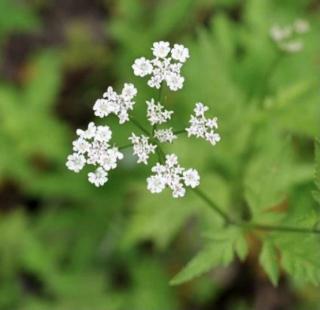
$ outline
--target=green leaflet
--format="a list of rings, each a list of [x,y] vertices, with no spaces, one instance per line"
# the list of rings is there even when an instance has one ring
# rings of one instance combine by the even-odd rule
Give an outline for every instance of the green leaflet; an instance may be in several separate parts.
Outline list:
[[[0,41],[7,32],[12,31],[25,31],[34,29],[40,26],[40,21],[38,17],[33,10],[29,6],[25,4],[24,6],[22,2],[11,1],[9,0],[0,0]]]
[[[52,106],[54,104],[61,87],[62,78],[61,71],[61,61],[56,53],[49,51],[43,53],[39,55],[32,61],[31,66],[31,79],[28,80],[26,84],[25,90],[22,96],[21,100],[28,104],[29,108],[34,113],[40,113],[37,111],[48,111]]]
[[[284,140],[278,135],[270,135],[265,138],[264,145],[259,153],[249,164],[245,178],[245,197],[250,208],[254,220],[265,221],[267,217],[272,217],[271,220],[275,222],[277,214],[276,213],[268,211],[282,201],[287,195],[290,184],[292,181],[292,174],[291,153],[289,141]]]
[[[313,192],[313,196],[316,201],[320,204],[320,139],[316,139],[315,144],[315,181],[314,179],[317,189],[317,190]]]
[[[316,150],[315,159],[316,163],[315,174],[315,182],[318,189],[319,191],[320,189],[320,138],[316,140]]]
[[[122,245],[126,248],[134,245],[141,241],[152,240],[159,249],[165,249],[170,242],[178,232],[189,217],[195,213],[197,204],[194,199],[184,199],[181,201],[172,201],[172,197],[169,192],[165,192],[159,197],[155,197],[151,195],[142,194],[127,225],[122,241]],[[162,206],[156,205],[157,199],[161,198]],[[144,184],[140,191],[145,191],[145,184]]]
[[[320,240],[318,235],[298,235],[293,233],[280,236],[280,234],[275,241],[275,243],[280,251],[281,261],[281,265],[285,271],[289,273],[295,280],[301,283],[311,283],[316,285],[320,283]]]
[[[261,252],[259,258],[260,263],[267,274],[274,285],[278,285],[279,275],[279,268],[277,262],[277,256],[276,249],[273,244],[269,241],[265,241],[263,244]]]
[[[228,266],[234,259],[236,253],[242,260],[247,256],[248,250],[247,244],[241,231],[239,228],[232,227],[220,231],[215,234],[206,235],[211,239],[209,243],[180,271],[170,282],[171,285],[179,285],[201,275],[218,266]]]
[[[277,285],[279,277],[279,271],[280,266],[289,274],[296,281],[301,284],[308,283],[316,285],[320,284],[320,241],[319,236],[311,235],[304,235],[293,233],[288,234],[280,234],[273,236],[272,240],[265,241],[259,259],[260,263],[274,285]],[[277,258],[277,252],[279,253],[280,261],[280,265]]]

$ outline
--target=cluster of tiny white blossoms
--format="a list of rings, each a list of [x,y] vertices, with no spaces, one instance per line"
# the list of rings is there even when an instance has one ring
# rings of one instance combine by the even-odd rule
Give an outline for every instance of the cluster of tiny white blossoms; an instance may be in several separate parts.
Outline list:
[[[152,126],[156,125],[157,124],[161,124],[166,122],[170,120],[173,113],[173,111],[166,110],[159,102],[155,104],[155,100],[153,98],[149,101],[146,101],[147,107],[147,116],[148,120]]]
[[[129,121],[129,116],[128,112],[133,109],[135,103],[133,100],[137,93],[137,89],[131,84],[125,83],[123,88],[121,94],[119,95],[114,91],[112,87],[108,87],[107,91],[103,94],[103,98],[97,99],[93,107],[94,112],[96,116],[101,117],[105,117],[112,113],[116,115],[119,119],[119,123],[122,124]]]
[[[177,156],[175,154],[166,155],[165,163],[163,164],[157,163],[151,170],[154,174],[147,178],[147,186],[148,190],[152,193],[159,193],[163,191],[168,186],[172,191],[172,196],[175,198],[183,197],[186,191],[185,187],[189,187],[193,188],[197,187],[200,183],[200,177],[196,169],[185,169],[179,165]]]
[[[186,130],[189,137],[194,136],[198,138],[202,138],[214,145],[221,140],[220,135],[215,131],[218,127],[217,117],[211,118],[206,118],[205,113],[209,108],[201,103],[200,102],[196,104],[194,110],[194,115],[191,115],[189,122],[190,126]]]
[[[130,145],[119,147],[121,148],[132,147],[133,153],[137,158],[137,163],[142,163],[147,165],[150,157],[157,150],[159,161],[151,170],[153,174],[147,178],[147,189],[153,193],[160,193],[167,187],[171,188],[173,197],[177,198],[185,195],[187,187],[196,188],[200,183],[200,176],[196,169],[185,169],[179,165],[177,156],[173,154],[165,156],[159,143],[173,143],[179,133],[187,132],[189,137],[194,136],[204,138],[214,145],[220,140],[220,136],[214,130],[218,128],[217,118],[207,119],[204,114],[209,108],[198,102],[194,110],[195,115],[191,115],[190,124],[188,128],[174,132],[172,128],[157,128],[170,121],[174,112],[166,109],[161,103],[152,98],[146,101],[146,117],[150,125],[150,131],[142,127],[130,114],[135,105],[134,98],[137,94],[137,90],[133,84],[125,83],[119,95],[110,85],[101,98],[97,99],[93,107],[94,114],[102,119],[112,114],[117,115],[120,124],[130,121],[145,133],[140,135],[133,133],[129,136]],[[110,144],[112,132],[109,126],[96,126],[92,121],[86,130],[77,129],[78,138],[73,143],[73,153],[67,157],[66,167],[77,173],[81,171],[87,163],[96,167],[94,171],[88,173],[89,182],[98,187],[108,182],[108,172],[116,168],[123,155],[118,148]],[[134,74],[141,77],[151,75],[147,85],[159,89],[162,85],[166,84],[170,90],[175,91],[182,88],[184,80],[180,73],[182,65],[189,57],[189,50],[182,45],[176,44],[171,48],[169,43],[161,41],[153,44],[152,52],[155,58],[148,60],[143,57],[135,60],[133,66]]]
[[[270,35],[272,39],[276,44],[280,50],[290,53],[296,53],[302,50],[304,46],[303,42],[299,36],[308,32],[309,32],[310,28],[308,21],[299,19],[294,21],[292,25],[281,26],[277,25],[272,26],[270,30]]]
[[[165,129],[158,129],[154,131],[154,136],[159,142],[164,143],[173,143],[173,139],[174,141],[177,137],[173,132],[172,128],[169,128]]]
[[[137,156],[138,158],[137,163],[142,163],[147,164],[148,158],[149,160],[150,153],[154,153],[157,146],[150,143],[149,142],[149,137],[148,137],[144,135],[137,136],[133,132],[129,138],[133,145],[133,154]]]
[[[148,81],[148,84],[150,87],[159,89],[162,83],[165,81],[170,90],[175,91],[179,90],[183,87],[184,79],[181,75],[181,68],[183,64],[189,57],[189,50],[182,45],[178,44],[174,44],[173,48],[171,48],[169,42],[160,41],[153,44],[152,50],[154,58],[149,60],[144,57],[136,59],[132,66],[135,75],[143,77],[148,75],[152,75]]]
[[[73,149],[74,153],[68,156],[66,165],[71,170],[77,173],[83,169],[86,163],[97,166],[96,170],[88,174],[89,181],[98,187],[106,183],[108,179],[108,171],[117,168],[117,162],[123,158],[123,154],[119,151],[117,147],[111,147],[109,143],[112,136],[112,132],[108,126],[96,126],[92,121],[86,130],[77,129],[78,138],[73,141]]]

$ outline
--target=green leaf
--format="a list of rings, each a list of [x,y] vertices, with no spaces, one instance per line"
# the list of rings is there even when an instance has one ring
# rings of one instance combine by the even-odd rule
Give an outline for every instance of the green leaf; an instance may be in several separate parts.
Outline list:
[[[133,246],[139,242],[147,240],[152,240],[159,249],[164,249],[175,236],[189,217],[195,213],[197,205],[197,196],[190,199],[173,200],[170,192],[169,191],[161,193],[160,197],[156,197],[145,192],[145,184],[144,184],[137,188],[141,194],[135,206],[134,211],[128,223],[122,240],[122,244],[125,248]],[[161,200],[161,204],[159,203],[159,199]]]
[[[320,189],[320,139],[317,139],[316,142],[316,150],[315,159],[316,163],[315,174],[315,182],[318,189],[319,191]]]
[[[248,247],[245,239],[242,230],[237,227],[229,227],[229,228],[218,231],[214,233],[205,234],[211,241],[183,268],[170,282],[171,285],[177,285],[188,281],[218,266],[226,266],[230,264],[235,257],[235,253],[243,260],[247,255],[248,251]]]
[[[277,261],[277,256],[276,249],[273,244],[273,243],[267,240],[263,244],[263,245],[259,258],[260,263],[265,271],[269,277],[272,283],[276,286],[278,285],[279,275],[279,269]]]
[[[227,265],[232,262],[234,256],[232,246],[233,244],[221,241],[213,243],[206,247],[202,250],[188,263],[184,269],[173,278],[170,282],[171,285],[177,285],[183,283],[192,279],[204,273],[217,266],[222,265]]]
[[[273,215],[277,215],[276,213],[270,211],[270,209],[280,203],[288,194],[289,186],[293,183],[291,157],[291,151],[289,141],[281,142],[279,135],[272,135],[263,141],[263,145],[260,145],[261,150],[249,164],[245,178],[245,197],[255,220],[265,220],[265,216]],[[276,219],[272,216],[272,220]]]
[[[237,254],[242,261],[244,261],[248,254],[249,249],[248,246],[247,242],[244,236],[240,234],[239,234],[237,239],[235,242],[235,250]]]
[[[3,35],[7,32],[12,31],[18,31],[34,29],[41,26],[38,18],[34,13],[29,5],[23,5],[23,2],[20,1],[2,0],[0,2],[0,41]]]
[[[54,103],[60,88],[62,78],[61,71],[60,61],[57,54],[50,52],[44,52],[33,60],[31,64],[31,77],[26,86],[24,94],[23,100],[30,105],[30,108],[35,109],[37,113],[41,109],[48,109]]]
[[[270,100],[269,112],[272,119],[279,127],[294,133],[306,135],[312,137],[319,132],[319,101],[318,88],[319,80],[308,80],[298,81],[286,87],[281,87],[274,100]]]
[[[292,234],[283,234],[276,239],[275,242],[280,251],[281,259],[281,264],[285,271],[289,273],[294,279],[300,283],[310,283],[316,285],[320,284],[320,241],[319,236],[311,235],[305,235],[290,233]]]

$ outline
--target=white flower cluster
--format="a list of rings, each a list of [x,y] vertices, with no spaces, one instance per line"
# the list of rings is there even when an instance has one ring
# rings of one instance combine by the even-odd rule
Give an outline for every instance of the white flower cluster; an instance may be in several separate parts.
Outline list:
[[[185,169],[179,165],[177,156],[174,154],[169,154],[171,155],[166,155],[166,159],[164,164],[157,163],[151,170],[154,174],[147,178],[147,186],[148,190],[152,193],[159,193],[163,191],[167,185],[172,191],[172,194],[174,198],[184,197],[186,191],[185,187],[187,186],[193,188],[197,187],[200,183],[200,177],[196,169]]]
[[[136,59],[132,67],[136,76],[145,77],[143,76],[151,75],[151,77],[148,81],[148,84],[150,87],[159,89],[164,80],[171,91],[176,91],[183,87],[184,79],[180,74],[181,68],[183,64],[189,57],[189,50],[182,45],[178,44],[174,44],[173,48],[171,48],[169,42],[160,41],[153,44],[152,50],[154,58],[149,60],[144,57]]]
[[[154,153],[157,146],[150,143],[149,142],[149,138],[146,136],[142,135],[138,136],[133,133],[132,134],[129,138],[133,145],[133,154],[137,156],[138,158],[137,163],[142,163],[147,164],[147,162],[149,158],[150,153]]]
[[[77,173],[82,170],[85,164],[90,164],[98,167],[95,171],[88,174],[89,181],[98,187],[106,183],[108,179],[108,171],[117,168],[117,162],[123,158],[123,154],[119,151],[117,147],[111,147],[109,143],[112,136],[112,132],[108,126],[96,126],[92,121],[86,130],[77,129],[78,138],[73,143],[73,149],[74,153],[68,156],[66,166],[71,170]]]
[[[154,131],[154,137],[161,143],[171,143],[178,137],[173,133],[172,128],[167,128],[169,129],[158,129]]]
[[[298,36],[305,33],[309,32],[310,28],[308,21],[298,19],[291,25],[283,26],[275,25],[271,27],[270,31],[270,35],[272,39],[277,45],[281,50],[290,53],[294,53],[298,52],[302,50],[304,46],[302,40]]]
[[[155,100],[153,98],[149,101],[146,101],[147,107],[147,117],[151,125],[153,126],[157,124],[161,124],[166,122],[171,119],[171,115],[173,114],[173,111],[166,110],[159,102],[155,104]]]
[[[94,113],[97,117],[105,117],[112,113],[116,115],[119,119],[119,123],[122,124],[129,120],[129,116],[128,111],[132,110],[135,103],[133,100],[137,93],[137,89],[135,88],[133,84],[125,83],[120,95],[115,92],[112,87],[108,87],[107,91],[103,94],[103,98],[97,99],[93,107]]]
[[[210,109],[208,107],[199,102],[200,103],[196,103],[194,110],[194,115],[191,115],[189,122],[190,126],[186,130],[188,134],[188,137],[195,136],[198,138],[202,138],[214,145],[221,139],[219,134],[215,132],[215,129],[218,129],[217,117],[211,118],[206,118],[204,113]]]
[[[198,171],[194,169],[186,169],[180,166],[176,154],[164,155],[159,143],[172,143],[177,138],[177,134],[185,130],[174,132],[172,128],[157,128],[172,119],[173,111],[168,110],[159,102],[152,98],[146,101],[147,109],[147,118],[152,128],[149,134],[148,129],[143,128],[135,119],[131,118],[132,123],[145,133],[137,136],[134,132],[128,139],[132,143],[128,146],[133,148],[133,153],[137,158],[137,163],[147,164],[150,156],[157,150],[160,162],[151,168],[152,175],[147,178],[147,189],[153,193],[160,193],[167,187],[171,188],[173,197],[177,198],[185,195],[187,187],[196,188],[200,183],[200,177]],[[85,130],[78,129],[76,133],[78,137],[73,143],[73,153],[67,157],[66,167],[77,173],[83,169],[86,164],[95,166],[95,170],[88,173],[89,182],[99,187],[107,182],[109,171],[116,168],[123,155],[116,146],[111,146],[112,130],[107,126],[98,126],[91,122]],[[148,86],[159,89],[165,82],[170,90],[175,91],[183,87],[184,79],[181,75],[181,68],[189,57],[189,50],[182,45],[174,44],[172,48],[168,42],[160,41],[153,44],[152,50],[154,58],[150,60],[143,57],[136,59],[132,67],[135,75],[143,77],[149,75]],[[134,98],[137,94],[137,90],[133,84],[125,83],[119,95],[110,85],[101,98],[97,99],[93,107],[94,114],[101,118],[114,114],[118,117],[120,125],[129,121],[129,113],[135,106]],[[209,109],[201,103],[197,103],[194,109],[194,115],[191,114],[190,125],[186,130],[189,137],[194,136],[203,138],[215,145],[220,139],[220,135],[214,131],[218,128],[217,118],[207,119],[204,113]],[[300,24],[300,30],[304,27]]]

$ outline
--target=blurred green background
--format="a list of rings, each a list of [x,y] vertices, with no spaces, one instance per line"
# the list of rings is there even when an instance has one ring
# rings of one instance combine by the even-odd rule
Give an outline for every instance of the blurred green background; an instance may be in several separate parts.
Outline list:
[[[65,164],[77,128],[84,128],[93,117],[92,104],[110,84],[119,89],[124,82],[133,82],[139,90],[135,113],[146,124],[144,100],[158,93],[146,86],[146,80],[134,77],[131,66],[135,58],[142,56],[150,57],[152,42],[160,40],[182,43],[189,47],[191,55],[183,70],[186,80],[184,89],[174,94],[165,89],[166,106],[176,111],[173,123],[176,130],[184,127],[196,101],[201,101],[210,106],[211,113],[219,117],[222,140],[215,148],[202,141],[181,138],[172,146],[165,146],[166,151],[175,151],[184,166],[198,168],[202,177],[202,187],[220,207],[241,218],[255,217],[261,222],[309,223],[309,213],[319,220],[319,206],[312,198],[314,169],[314,138],[320,135],[320,2],[316,0],[158,0],[19,0],[0,0],[0,297],[0,310],[121,310],[274,309],[320,309],[319,288],[302,282],[305,275],[295,277],[282,272],[279,286],[273,287],[259,264],[260,239],[251,234],[245,236],[251,254],[243,261],[235,260],[229,267],[219,267],[200,277],[180,286],[170,286],[169,281],[201,248],[203,242],[202,233],[219,225],[219,220],[192,192],[182,199],[175,200],[167,193],[152,195],[147,192],[145,180],[149,173],[147,168],[135,165],[135,160],[128,150],[120,168],[112,172],[110,180],[103,188],[95,188],[87,182],[86,174],[77,175],[67,170]],[[275,23],[286,24],[302,17],[310,22],[312,31],[303,37],[305,47],[301,53],[283,56],[276,66],[274,62],[278,52],[269,37],[269,29]],[[131,126],[119,126],[111,120],[102,120],[114,128],[114,140],[119,145],[125,144]],[[254,213],[250,208],[253,191],[274,213]],[[303,246],[303,239],[291,238],[291,247]]]

